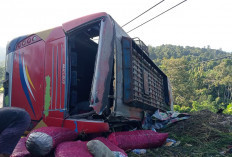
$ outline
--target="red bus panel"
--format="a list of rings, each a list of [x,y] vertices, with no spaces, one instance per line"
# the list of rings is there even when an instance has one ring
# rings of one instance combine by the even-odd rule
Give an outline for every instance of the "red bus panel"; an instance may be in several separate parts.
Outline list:
[[[20,49],[15,52],[14,57],[13,73],[12,84],[12,102],[10,106],[23,108],[29,113],[32,120],[38,120],[42,118],[43,107],[44,103],[44,61],[45,49],[45,45],[44,41],[40,41],[33,44]]]

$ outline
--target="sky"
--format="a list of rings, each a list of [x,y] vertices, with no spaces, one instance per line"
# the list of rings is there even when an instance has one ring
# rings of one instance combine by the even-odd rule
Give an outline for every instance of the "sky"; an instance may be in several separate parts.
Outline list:
[[[221,49],[228,52],[232,52],[232,0],[187,0],[186,2],[174,9],[139,28],[129,33],[130,37],[138,37],[148,45],[157,46],[164,44],[170,44],[184,46],[205,47],[209,46],[214,49]],[[106,12],[110,14],[119,25],[123,25],[161,0],[117,0],[115,1],[109,0],[58,0],[2,0],[0,2],[0,47],[5,47],[9,41],[18,36],[29,34],[62,25],[62,23],[90,14],[100,12]],[[128,31],[180,2],[182,0],[165,0],[165,1],[135,21],[122,28],[126,31]]]

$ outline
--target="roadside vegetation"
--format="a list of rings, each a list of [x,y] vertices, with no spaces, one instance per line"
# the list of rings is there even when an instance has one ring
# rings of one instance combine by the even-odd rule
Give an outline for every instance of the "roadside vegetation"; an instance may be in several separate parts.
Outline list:
[[[172,85],[173,96],[174,100],[174,110],[181,112],[188,112],[191,116],[189,119],[175,123],[167,128],[157,131],[160,132],[165,132],[169,133],[169,138],[176,140],[180,144],[167,147],[166,145],[155,149],[148,149],[145,155],[140,155],[129,153],[129,157],[172,157],[204,157],[221,156],[232,157],[232,139],[232,57],[225,57],[227,56],[231,56],[232,54],[219,50],[214,50],[209,47],[205,48],[186,47],[170,45],[161,45],[163,46],[153,47],[149,46],[150,57],[164,72],[169,78]]]
[[[3,61],[1,62],[0,63],[0,93],[3,93],[3,89],[4,91],[3,86],[3,82],[5,75],[5,62]]]
[[[181,112],[193,112],[202,110],[207,109],[215,113],[220,110],[227,114],[232,114],[232,53],[228,53],[220,50],[211,49],[209,45],[207,48],[184,47],[180,46],[168,45],[163,45],[161,46],[153,47],[149,46],[150,57],[164,72],[169,78],[172,85],[173,96],[174,100],[174,109]]]
[[[232,157],[232,153],[230,148],[232,145],[232,115],[218,114],[214,113],[208,110],[203,110],[192,113],[190,118],[186,120],[175,123],[167,128],[157,131],[160,132],[165,132],[169,133],[169,138],[176,140],[180,144],[169,146],[163,146],[159,148],[151,149],[147,150],[146,154],[140,155],[135,154],[131,152],[129,153],[129,157],[213,157],[217,156],[226,157]]]

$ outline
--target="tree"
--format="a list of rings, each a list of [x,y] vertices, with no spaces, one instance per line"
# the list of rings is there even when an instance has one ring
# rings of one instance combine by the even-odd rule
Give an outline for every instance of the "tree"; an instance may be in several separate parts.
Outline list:
[[[176,59],[172,58],[170,59],[164,59],[163,58],[161,67],[162,69],[169,78],[172,85],[173,94],[174,98],[174,103],[179,105],[182,106],[190,106],[194,97],[194,91],[192,85],[192,84],[190,81],[190,75],[188,71],[187,61],[183,58]]]
[[[162,45],[155,47],[149,46],[150,56],[153,61],[160,67],[169,78],[172,84],[175,109],[181,111],[189,111],[189,107],[191,107],[192,111],[204,109],[208,109],[215,112],[219,109],[226,109],[228,105],[232,103],[232,63],[231,59],[229,59],[209,61],[210,60],[227,56],[232,54],[230,54],[221,50],[215,50],[210,48],[208,45],[207,48],[198,48],[186,46],[186,47],[170,45]]]

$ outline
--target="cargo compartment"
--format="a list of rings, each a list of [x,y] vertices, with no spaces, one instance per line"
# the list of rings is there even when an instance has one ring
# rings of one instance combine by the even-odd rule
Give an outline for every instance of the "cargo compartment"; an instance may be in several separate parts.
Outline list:
[[[132,39],[127,37],[122,37],[123,65],[123,89],[124,87],[123,94],[123,99],[124,103],[134,107],[140,108],[144,110],[152,110],[158,108],[164,110],[170,110],[169,101],[168,82],[167,77],[153,62],[148,56],[148,53],[145,53],[143,49],[136,44]]]

